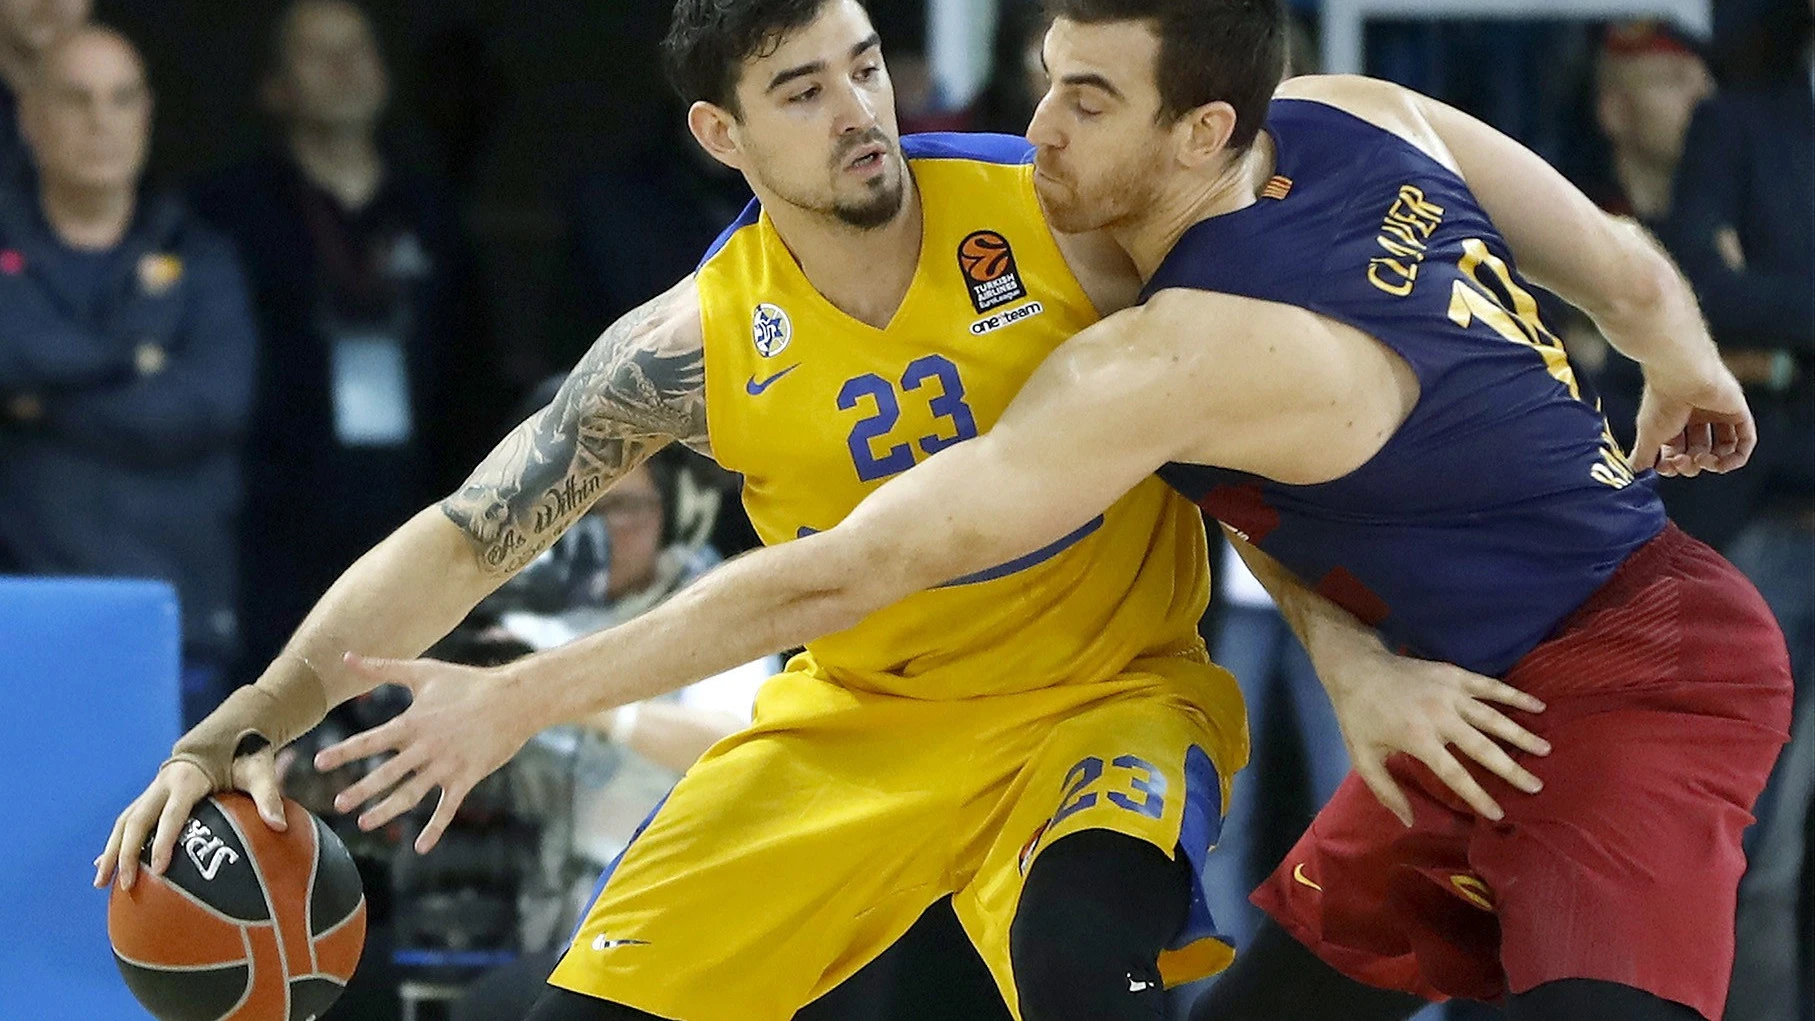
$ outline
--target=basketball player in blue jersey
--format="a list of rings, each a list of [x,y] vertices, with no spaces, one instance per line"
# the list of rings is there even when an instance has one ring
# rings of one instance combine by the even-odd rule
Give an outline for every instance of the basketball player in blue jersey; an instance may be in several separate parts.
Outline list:
[[[1281,588],[1282,605],[1318,662],[1386,652],[1357,647],[1354,617],[1377,627],[1387,644],[1504,680],[1548,703],[1543,715],[1502,714],[1471,698],[1459,673],[1403,671],[1403,687],[1376,686],[1363,698],[1326,677],[1358,768],[1256,899],[1278,922],[1195,1009],[1199,1021],[1405,1018],[1426,998],[1504,999],[1518,1021],[1659,1021],[1718,1016],[1730,972],[1741,831],[1787,732],[1791,688],[1783,637],[1756,592],[1723,560],[1667,523],[1649,469],[1685,475],[1740,468],[1754,444],[1753,421],[1677,270],[1635,225],[1605,216],[1535,155],[1467,116],[1396,86],[1357,78],[1280,79],[1282,19],[1271,0],[1055,0],[1045,55],[1055,83],[1031,125],[1041,197],[1059,229],[1112,233],[1147,280],[1140,305],[1093,326],[1051,355],[988,434],[950,448],[877,490],[835,528],[739,559],[652,615],[501,674],[422,663],[396,667],[419,691],[417,714],[351,749],[402,748],[429,780],[462,789],[475,778],[458,748],[463,731],[503,718],[531,681],[575,713],[639,699],[760,653],[848,627],[903,595],[1054,542],[1154,471],[1222,519],[1270,585],[1292,577],[1346,608],[1345,614]],[[1637,448],[1629,459],[1614,444],[1527,288],[1528,277],[1579,307],[1647,373]],[[1511,740],[1521,722],[1553,744],[1548,757],[1510,756],[1479,732]],[[1446,746],[1520,783],[1470,775]]]

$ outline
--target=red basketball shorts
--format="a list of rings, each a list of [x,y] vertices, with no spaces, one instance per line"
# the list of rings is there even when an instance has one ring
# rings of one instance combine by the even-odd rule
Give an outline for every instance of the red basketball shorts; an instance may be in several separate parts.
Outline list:
[[[1543,714],[1508,713],[1553,745],[1548,757],[1514,753],[1546,786],[1530,796],[1477,768],[1474,772],[1507,813],[1498,824],[1476,816],[1417,761],[1399,755],[1389,764],[1413,803],[1416,823],[1408,830],[1352,774],[1253,900],[1325,961],[1360,982],[1426,996],[1493,1000],[1562,978],[1597,979],[1636,987],[1719,1018],[1733,961],[1736,890],[1745,865],[1740,838],[1788,731],[1792,688],[1784,638],[1751,583],[1718,554],[1672,526],[1637,552],[1549,639],[1517,663],[1505,680],[1547,702]]]

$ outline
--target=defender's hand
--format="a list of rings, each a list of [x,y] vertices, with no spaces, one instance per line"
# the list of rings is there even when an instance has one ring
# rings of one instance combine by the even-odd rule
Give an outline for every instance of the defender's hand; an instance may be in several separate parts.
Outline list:
[[[414,844],[418,854],[431,850],[452,820],[460,804],[477,784],[512,758],[533,735],[514,723],[510,690],[500,672],[428,660],[396,661],[369,659],[347,654],[347,666],[373,681],[399,685],[412,692],[412,706],[393,720],[321,751],[315,758],[316,767],[325,772],[357,760],[393,751],[395,755],[335,798],[335,809],[346,813],[391,792],[359,817],[358,826],[367,831],[381,827],[414,807],[436,787],[442,792],[435,813]]]
[[[1331,685],[1331,699],[1355,769],[1381,802],[1408,827],[1414,822],[1410,803],[1385,766],[1388,756],[1403,751],[1424,762],[1447,786],[1484,817],[1497,821],[1505,816],[1502,810],[1450,751],[1451,746],[1522,791],[1535,793],[1543,787],[1539,779],[1517,764],[1492,737],[1536,755],[1547,755],[1550,744],[1517,724],[1488,703],[1495,702],[1536,713],[1544,710],[1543,702],[1500,681],[1474,674],[1449,664],[1395,656],[1382,649],[1344,667],[1341,683]]]
[[[1653,467],[1660,475],[1693,477],[1704,471],[1724,474],[1745,465],[1757,443],[1756,425],[1739,382],[1725,365],[1716,360],[1692,373],[1678,374],[1647,368],[1645,387],[1637,421],[1637,436],[1630,465],[1638,472]]]
[[[150,786],[117,818],[104,851],[96,860],[95,887],[104,887],[117,870],[121,889],[131,889],[137,878],[140,865],[139,857],[148,836],[152,836],[152,872],[165,873],[185,821],[196,805],[214,791],[200,768],[187,762],[174,761],[164,764]],[[273,750],[268,746],[258,752],[234,759],[231,788],[251,794],[263,821],[277,832],[287,829]]]

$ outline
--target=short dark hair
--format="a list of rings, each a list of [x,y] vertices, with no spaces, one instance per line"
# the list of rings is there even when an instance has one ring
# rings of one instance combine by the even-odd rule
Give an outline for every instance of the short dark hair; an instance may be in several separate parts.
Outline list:
[[[1228,146],[1239,153],[1252,145],[1265,121],[1270,98],[1284,74],[1288,42],[1287,17],[1277,0],[1046,0],[1050,16],[1087,24],[1128,21],[1148,21],[1161,43],[1155,72],[1161,100],[1160,119],[1166,124],[1207,103],[1222,101],[1232,105],[1238,118]]]
[[[685,103],[709,102],[741,116],[735,92],[743,61],[772,53],[786,34],[810,24],[831,0],[676,0],[667,34],[662,45],[663,58],[672,85]]]

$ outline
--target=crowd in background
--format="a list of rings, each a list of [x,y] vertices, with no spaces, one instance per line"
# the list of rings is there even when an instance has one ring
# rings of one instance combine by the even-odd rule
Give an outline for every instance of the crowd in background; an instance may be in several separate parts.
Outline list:
[[[149,174],[160,87],[131,37],[96,23],[90,0],[0,0],[0,502],[0,573],[147,576],[171,581],[182,600],[184,717],[191,723],[268,661],[325,587],[364,550],[449,491],[518,417],[546,375],[573,361],[606,323],[681,278],[749,198],[742,181],[692,145],[676,109],[648,94],[623,95],[623,105],[654,111],[604,159],[566,158],[543,185],[542,217],[504,217],[475,199],[475,153],[512,134],[513,85],[477,19],[428,38],[410,61],[445,64],[445,88],[418,91],[420,109],[398,111],[395,64],[413,40],[380,37],[380,14],[344,0],[295,0],[252,37],[257,74],[210,88],[266,127],[262,148],[175,182]],[[1739,1021],[1815,1019],[1806,847],[1815,764],[1815,290],[1815,83],[1808,0],[1736,0],[1715,5],[1715,38],[1698,40],[1660,23],[1385,22],[1368,31],[1370,70],[1467,108],[1536,148],[1608,210],[1643,221],[1682,265],[1760,422],[1759,454],[1741,474],[1662,484],[1673,518],[1737,562],[1759,586],[1787,631],[1799,695],[1794,739],[1758,808],[1740,914],[1740,960],[1729,1016]],[[645,609],[715,562],[756,542],[737,508],[735,480],[679,450],[623,484],[557,548],[479,613],[451,653],[483,660],[540,648]],[[1225,557],[1205,635],[1248,695],[1256,762],[1237,784],[1213,878],[1218,920],[1238,939],[1255,924],[1244,894],[1277,861],[1348,767],[1340,733],[1302,650],[1236,559]],[[904,130],[1022,130],[1044,88],[1039,11],[1030,0],[1003,0],[989,83],[973,103],[956,109],[934,87],[922,4],[874,0]],[[585,740],[624,745],[671,772],[749,714],[750,685],[739,679],[667,706],[592,722],[568,749],[580,775]],[[1579,315],[1550,310],[1582,373],[1594,381],[1615,432],[1628,442],[1643,380]],[[546,253],[534,297],[496,255],[525,224]],[[1312,70],[1318,3],[1298,0],[1297,69]],[[599,61],[633,45],[653,52],[654,36],[600,40]],[[601,843],[577,860],[606,857],[614,822],[597,822]],[[412,130],[435,136],[428,146],[398,141]],[[144,12],[121,0],[122,22]]]

